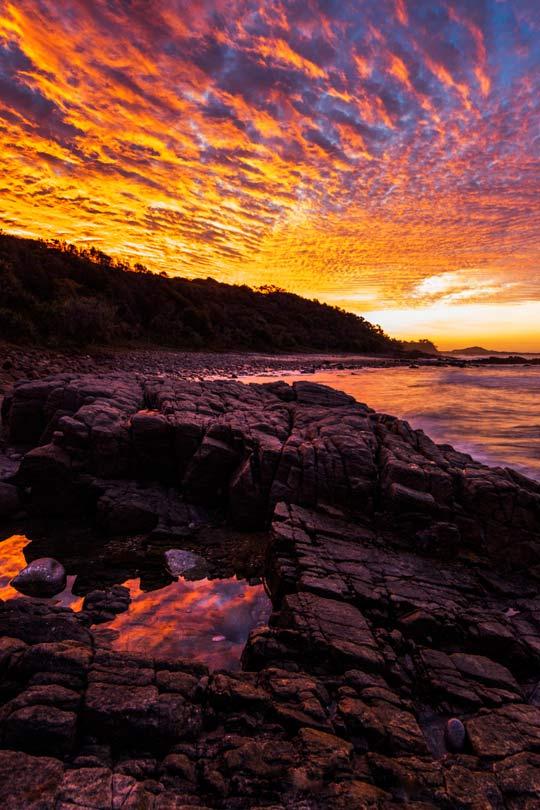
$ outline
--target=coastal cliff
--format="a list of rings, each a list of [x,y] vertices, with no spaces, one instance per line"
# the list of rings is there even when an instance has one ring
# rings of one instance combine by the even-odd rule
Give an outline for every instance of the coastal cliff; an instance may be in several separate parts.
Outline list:
[[[16,512],[85,519],[107,536],[136,535],[180,546],[187,536],[196,544],[201,522],[219,519],[233,531],[258,532],[268,537],[264,576],[273,607],[268,626],[252,631],[243,653],[241,672],[211,671],[195,661],[114,652],[102,646],[94,631],[97,607],[90,602],[79,612],[21,598],[0,604],[1,665],[0,764],[3,807],[15,807],[13,796],[28,796],[25,807],[220,808],[424,808],[533,807],[540,799],[538,773],[540,754],[540,484],[505,468],[489,468],[447,445],[439,445],[400,419],[376,412],[343,393],[309,382],[250,385],[224,380],[197,382],[147,374],[63,375],[15,384],[2,409],[7,449],[0,473],[0,513],[7,522]],[[102,598],[114,603],[113,589]]]

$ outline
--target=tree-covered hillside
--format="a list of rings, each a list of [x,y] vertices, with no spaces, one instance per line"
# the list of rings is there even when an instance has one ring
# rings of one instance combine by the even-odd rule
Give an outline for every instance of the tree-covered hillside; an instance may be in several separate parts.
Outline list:
[[[391,352],[399,345],[387,337],[380,328],[351,313],[274,288],[256,289],[220,283],[212,279],[192,280],[154,275],[138,264],[132,267],[117,261],[94,249],[80,250],[70,245],[23,239],[0,233],[0,338],[17,342],[41,342],[59,346],[137,342],[192,349],[240,349],[258,351],[294,351]]]

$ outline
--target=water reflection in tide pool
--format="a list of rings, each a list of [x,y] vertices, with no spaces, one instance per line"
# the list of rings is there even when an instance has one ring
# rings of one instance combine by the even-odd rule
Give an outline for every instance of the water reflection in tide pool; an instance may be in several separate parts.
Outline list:
[[[145,592],[140,590],[139,580],[129,580],[123,584],[130,589],[131,599],[129,610],[120,614],[112,621],[94,628],[96,637],[116,650],[140,652],[153,656],[192,658],[207,664],[211,668],[239,669],[242,649],[252,628],[266,624],[271,608],[271,604],[262,584],[251,585],[245,580],[231,579],[195,580],[180,579],[156,591]]]
[[[93,631],[97,639],[103,644],[117,650],[143,653],[151,657],[178,657],[198,660],[213,668],[239,669],[242,651],[251,629],[266,624],[271,611],[271,604],[262,583],[250,584],[248,580],[233,577],[222,579],[189,579],[179,576],[178,580],[155,590],[141,591],[139,578],[118,582],[130,590],[131,600],[128,610],[117,615],[113,621],[94,626]],[[31,541],[23,534],[11,536],[0,542],[0,600],[23,598],[21,594],[9,583],[33,557],[26,557],[24,551]],[[53,598],[32,598],[32,601],[67,607],[79,612],[83,606],[83,597],[72,592],[76,589],[76,574],[68,574],[66,589]]]
[[[427,366],[418,368],[398,367],[322,371],[311,374],[290,374],[243,377],[243,382],[267,382],[278,379],[291,383],[297,380],[316,382],[344,391],[378,411],[394,415],[409,421],[414,428],[422,428],[435,442],[452,444],[456,448],[491,466],[510,466],[529,476],[540,479],[540,366],[499,366],[460,368]]]

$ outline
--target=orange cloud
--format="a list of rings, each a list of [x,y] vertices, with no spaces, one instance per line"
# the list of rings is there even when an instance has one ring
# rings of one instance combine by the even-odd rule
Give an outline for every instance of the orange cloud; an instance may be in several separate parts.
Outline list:
[[[47,0],[7,0],[0,9],[0,226],[9,231],[93,244],[120,258],[146,263],[151,270],[256,284],[273,283],[329,301],[362,301],[363,311],[424,306],[414,292],[423,279],[473,268],[485,275],[484,304],[533,300],[540,295],[540,225],[538,183],[540,112],[533,17],[527,0],[519,16],[507,5],[488,0],[481,8],[448,0],[383,0],[379,3],[309,4],[239,0],[194,4],[186,0],[138,3],[74,0],[70,7]]]
[[[396,15],[399,22],[404,26],[408,25],[409,21],[406,3],[406,0],[396,0]]]

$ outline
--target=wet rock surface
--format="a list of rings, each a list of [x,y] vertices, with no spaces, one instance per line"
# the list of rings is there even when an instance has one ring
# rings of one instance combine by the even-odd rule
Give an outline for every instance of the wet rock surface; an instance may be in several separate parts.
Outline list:
[[[506,469],[489,469],[447,446],[437,445],[403,421],[376,413],[341,393],[308,383],[247,386],[234,382],[199,382],[116,375],[114,381],[63,375],[18,386],[4,411],[8,440],[28,444],[13,481],[30,511],[81,512],[111,534],[138,531],[151,545],[167,538],[188,538],[196,554],[197,531],[219,511],[233,528],[271,533],[264,573],[274,608],[268,627],[254,629],[243,652],[244,672],[211,672],[194,661],[121,653],[103,647],[90,625],[126,605],[126,595],[114,587],[88,593],[81,613],[20,598],[0,604],[0,798],[4,807],[99,808],[392,808],[533,808],[540,804],[540,485]]]
[[[66,573],[64,567],[57,560],[50,558],[38,558],[25,567],[11,582],[12,586],[22,593],[31,596],[53,596],[63,590],[66,584]]]
[[[109,621],[114,618],[116,614],[126,611],[129,607],[130,599],[130,593],[128,588],[117,585],[107,589],[97,589],[92,591],[85,596],[83,603],[83,609],[88,616],[92,624],[96,624]]]

